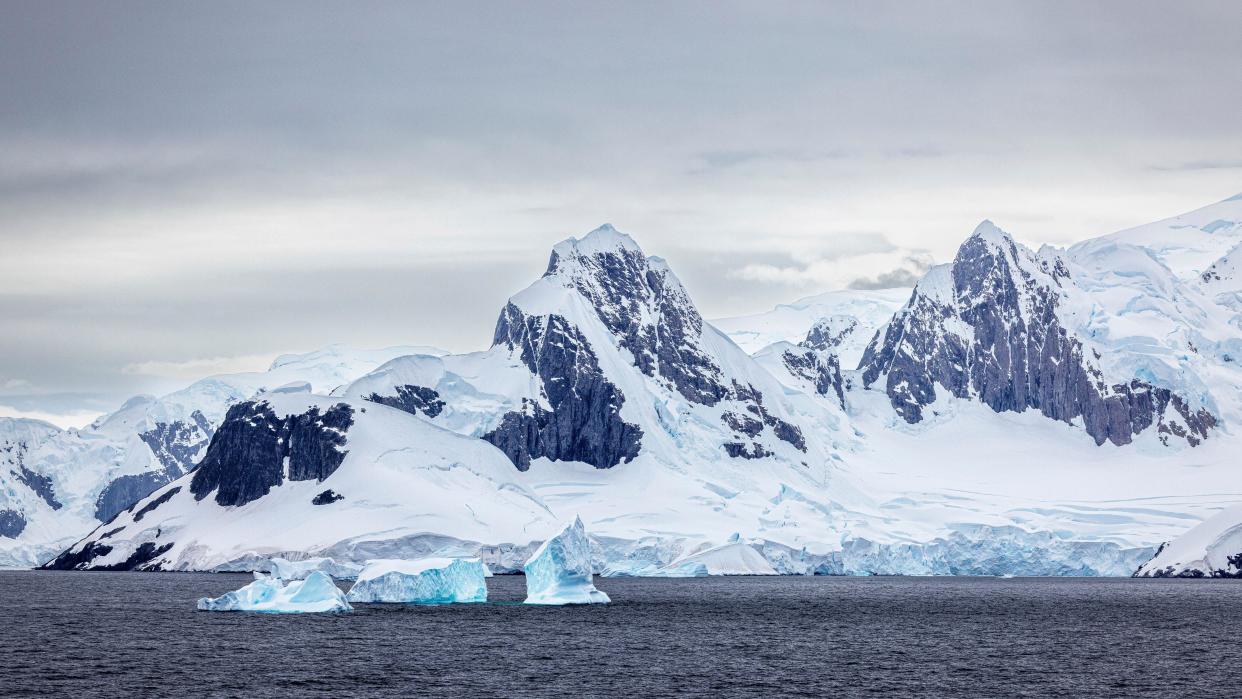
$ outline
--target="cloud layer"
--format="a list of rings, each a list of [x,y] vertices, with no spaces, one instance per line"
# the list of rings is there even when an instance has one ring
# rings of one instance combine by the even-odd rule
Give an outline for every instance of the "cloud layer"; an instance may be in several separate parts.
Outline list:
[[[1236,124],[1242,96],[1228,67],[1242,64],[1234,3],[1109,2],[1043,5],[1024,3],[703,4],[627,3],[607,6],[544,2],[469,7],[427,4],[213,3],[190,6],[125,1],[113,3],[32,2],[6,11],[0,30],[0,291],[0,380],[0,401],[63,411],[66,395],[113,405],[134,391],[166,391],[197,370],[230,366],[210,358],[252,357],[340,342],[360,345],[433,344],[461,350],[484,346],[503,300],[541,273],[551,244],[610,220],[674,266],[708,317],[753,312],[816,289],[909,285],[931,260],[946,260],[981,218],[991,218],[1023,240],[1061,244],[1184,211],[1238,193],[1242,135]]]

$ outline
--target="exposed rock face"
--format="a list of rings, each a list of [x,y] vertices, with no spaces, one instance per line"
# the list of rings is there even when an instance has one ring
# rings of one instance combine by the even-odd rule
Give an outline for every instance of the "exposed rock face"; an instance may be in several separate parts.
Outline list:
[[[19,512],[10,509],[0,510],[0,537],[4,537],[16,539],[24,530],[27,523],[23,515]]]
[[[344,496],[337,493],[331,489],[327,489],[316,495],[312,500],[312,505],[320,506],[329,504],[344,499]]]
[[[95,518],[103,522],[109,521],[135,503],[169,482],[167,475],[162,472],[151,471],[146,473],[124,475],[115,479],[102,490],[95,503]]]
[[[985,221],[961,247],[952,265],[934,268],[918,286],[906,307],[872,340],[862,359],[863,381],[868,387],[881,379],[895,411],[911,424],[923,420],[924,407],[935,402],[937,385],[956,397],[977,399],[998,412],[1034,409],[1053,419],[1068,422],[1079,418],[1098,445],[1108,440],[1118,445],[1130,443],[1134,435],[1155,424],[1163,441],[1177,436],[1196,446],[1217,421],[1206,409],[1193,410],[1182,397],[1140,380],[1108,381],[1091,352],[1061,324],[1057,311],[1071,272],[1060,257],[1034,253],[1019,246],[1006,234]]]
[[[588,239],[611,241],[610,245],[590,248],[561,244],[553,250],[545,276],[557,278],[583,295],[592,305],[601,321],[619,340],[621,346],[631,352],[636,366],[647,376],[661,376],[689,401],[712,406],[729,395],[721,370],[701,346],[703,320],[682,285],[663,262],[655,258],[647,258],[634,242],[606,225],[591,234]]]
[[[19,456],[18,461],[19,471],[16,475],[19,480],[33,491],[50,507],[54,510],[59,510],[63,505],[56,499],[52,479],[45,475],[32,471],[25,466],[23,461]]]
[[[748,444],[741,442],[727,442],[722,445],[726,453],[732,458],[757,459],[773,456],[773,452],[767,449],[761,444],[757,442],[752,442]]]
[[[240,403],[230,408],[191,481],[190,490],[199,501],[214,491],[216,503],[227,506],[240,505],[262,497],[286,480],[323,480],[333,473],[345,457],[346,434],[353,421],[353,408],[339,403],[321,414],[316,406],[302,414],[278,417],[265,401]]]
[[[812,382],[818,395],[835,395],[841,407],[845,407],[844,385],[839,359],[835,350],[846,337],[856,329],[858,322],[855,318],[832,317],[820,320],[810,330],[805,340],[798,344],[799,350],[786,350],[782,355],[782,360],[791,374]]]
[[[164,469],[120,476],[106,486],[97,497],[95,507],[95,517],[101,521],[107,522],[124,510],[164,485],[194,469],[195,461],[208,445],[214,433],[212,425],[201,411],[196,410],[191,413],[191,423],[179,420],[169,423],[157,422],[155,427],[138,435]]]
[[[141,434],[140,438],[149,447],[168,475],[168,480],[172,480],[191,470],[196,459],[204,447],[210,443],[213,432],[210,422],[200,411],[196,410],[191,413],[192,424],[178,420],[171,423],[157,422],[155,428]]]
[[[151,561],[171,549],[174,543],[158,544],[151,542],[145,542],[138,546],[131,555],[124,560],[114,564],[102,565],[94,563],[95,559],[107,556],[113,551],[113,547],[95,542],[91,542],[75,553],[72,548],[62,553],[54,560],[41,567],[50,570],[75,570],[88,568],[101,571],[125,571],[136,570],[159,571],[160,565],[149,565]]]
[[[522,362],[543,381],[545,397],[551,410],[527,400],[521,410],[506,414],[497,427],[482,438],[500,448],[520,470],[527,470],[532,458],[546,457],[553,460],[578,460],[603,469],[634,458],[639,451],[643,431],[636,425],[624,422],[619,415],[624,397],[619,389],[605,378],[596,356],[584,336],[563,317],[555,315],[535,317],[527,316],[511,302],[503,311],[497,325],[494,342],[518,353]]]
[[[133,521],[137,522],[141,521],[143,517],[169,501],[174,496],[181,491],[181,485],[170,489],[155,499],[145,505],[134,514]]]
[[[390,406],[415,415],[422,414],[430,418],[434,418],[440,414],[446,405],[436,390],[426,387],[406,384],[396,387],[397,395],[393,396],[382,396],[377,393],[371,393],[365,400]]]
[[[58,510],[63,507],[62,503],[57,499],[53,482],[51,478],[28,468],[26,464],[26,457],[30,449],[29,444],[25,439],[12,438],[0,441],[0,467],[9,466],[9,473],[20,483],[28,488],[54,510]],[[22,529],[26,524],[23,516],[22,521]]]

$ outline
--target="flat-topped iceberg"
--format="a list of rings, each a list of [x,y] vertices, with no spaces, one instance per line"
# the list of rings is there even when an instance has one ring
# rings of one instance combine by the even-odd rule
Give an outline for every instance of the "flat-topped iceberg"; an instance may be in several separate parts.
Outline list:
[[[348,594],[349,601],[367,603],[373,602],[396,603],[435,604],[486,602],[487,590],[485,581],[486,569],[480,559],[428,558],[417,560],[369,560]]]
[[[525,603],[551,605],[606,603],[610,601],[608,595],[594,587],[593,582],[589,540],[580,517],[575,517],[574,521],[543,543],[525,564],[524,571],[526,577],[527,595]]]
[[[353,609],[329,575],[315,570],[303,580],[286,583],[279,578],[256,573],[254,582],[239,589],[216,598],[201,598],[196,605],[200,611],[249,611],[271,613],[307,613],[349,611]]]
[[[351,563],[338,563],[331,558],[317,557],[296,561],[292,561],[279,557],[268,558],[268,567],[271,575],[285,580],[299,580],[304,579],[313,572],[318,571],[325,573],[335,579],[352,580],[356,578],[363,566]]]

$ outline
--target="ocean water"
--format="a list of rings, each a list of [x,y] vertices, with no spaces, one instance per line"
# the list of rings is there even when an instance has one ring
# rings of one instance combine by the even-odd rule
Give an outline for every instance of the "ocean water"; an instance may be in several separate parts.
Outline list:
[[[1221,580],[837,578],[598,579],[596,584],[612,596],[612,605],[556,608],[522,606],[523,578],[504,576],[489,579],[489,604],[444,606],[359,605],[354,613],[337,615],[273,615],[197,612],[194,601],[245,585],[250,576],[232,574],[0,572],[0,695],[7,696],[599,696],[1076,696],[1238,696],[1242,688],[1242,582]]]

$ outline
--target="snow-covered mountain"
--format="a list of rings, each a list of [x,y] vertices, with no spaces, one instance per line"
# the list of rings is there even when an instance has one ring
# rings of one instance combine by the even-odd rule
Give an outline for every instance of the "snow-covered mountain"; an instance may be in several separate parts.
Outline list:
[[[11,449],[0,449],[0,510],[10,524],[0,536],[0,567],[29,566],[44,562],[81,536],[157,488],[189,472],[203,455],[214,431],[230,405],[263,392],[329,391],[371,370],[394,357],[416,352],[442,353],[431,347],[394,347],[381,350],[356,350],[334,345],[312,353],[278,356],[267,371],[212,376],[161,398],[140,395],[82,429],[59,430],[46,424],[18,439],[7,436],[19,421],[0,419],[0,441],[13,442]]]
[[[1225,509],[1190,530],[1173,541],[1161,546],[1156,555],[1137,570],[1135,577],[1242,577],[1242,504]]]
[[[674,563],[728,545],[755,551],[778,573],[1130,574],[1165,541],[1242,498],[1235,457],[1242,410],[1242,326],[1228,284],[1230,245],[1202,268],[1173,269],[1164,258],[1203,247],[1241,199],[1236,198],[1171,221],[1204,219],[1188,243],[1175,239],[1187,229],[1152,224],[1142,241],[1118,233],[1064,249],[1029,249],[987,221],[968,236],[951,262],[932,269],[912,291],[847,291],[811,297],[766,314],[720,321],[729,334],[706,322],[669,266],[608,225],[555,246],[544,276],[511,298],[500,312],[491,348],[466,355],[399,355],[350,382],[316,382],[316,395],[266,393],[233,403],[194,471],[160,487],[58,558],[57,567],[246,568],[270,557],[328,556],[355,563],[377,555],[478,554],[499,570],[513,570],[555,523],[580,514],[593,535],[598,567],[609,574],[662,574]],[[369,481],[401,462],[381,493]]]
[[[545,276],[508,300],[498,319],[493,346],[485,352],[435,357],[417,355],[395,359],[322,401],[353,407],[354,413],[401,410],[413,419],[463,436],[442,441],[447,452],[426,441],[419,459],[440,463],[461,461],[455,452],[465,437],[509,463],[513,476],[559,519],[577,511],[589,514],[597,540],[615,542],[605,557],[615,572],[651,570],[733,536],[764,537],[793,552],[817,544],[827,554],[833,523],[846,517],[842,501],[867,502],[837,468],[844,416],[839,406],[788,391],[748,355],[702,319],[679,280],[662,259],[645,256],[631,238],[608,226],[555,246]],[[230,564],[213,553],[220,548],[239,558],[285,552],[284,544],[252,536],[244,541],[212,544],[210,558],[191,539],[201,530],[173,508],[118,528],[130,513],[105,526],[57,565],[113,565],[119,561],[90,554],[92,542],[115,551],[137,551],[155,531],[174,546],[142,564],[177,569]],[[426,539],[392,539],[407,512],[391,508],[368,518],[346,518],[314,551],[339,553],[349,540],[383,540],[413,550],[426,550],[459,530],[451,525],[428,526]],[[232,445],[220,432],[197,471],[173,485],[200,496],[193,484],[209,466],[248,480],[254,446],[244,441]],[[231,484],[226,478],[216,504],[248,510],[276,508],[293,484]],[[403,436],[348,429],[338,447],[351,455],[402,450]],[[530,545],[547,532],[500,527],[474,540],[476,546]],[[337,477],[363,478],[369,462],[350,457],[321,484],[350,499]],[[498,504],[440,492],[464,518]],[[292,515],[281,520],[291,530],[314,525]],[[440,470],[419,465],[417,478],[439,477]],[[529,514],[508,514],[509,521],[534,521]],[[162,495],[157,492],[135,509],[140,512]],[[255,418],[230,414],[247,426]],[[410,484],[412,490],[427,490],[431,484]],[[257,431],[264,440],[277,427]]]
[[[1079,245],[1067,254],[1048,247],[1033,252],[989,222],[982,223],[962,245],[952,263],[935,267],[919,282],[911,298],[869,345],[860,364],[864,386],[882,385],[895,411],[910,423],[920,422],[943,393],[984,403],[997,412],[1035,410],[1052,419],[1079,424],[1098,443],[1126,444],[1150,428],[1164,444],[1180,440],[1194,447],[1214,433],[1222,410],[1203,379],[1235,340],[1221,313],[1212,313],[1213,304],[1139,247],[1105,240]],[[1190,354],[1210,355],[1202,360]]]
[[[440,429],[399,410],[368,402],[279,393],[231,406],[199,467],[124,511],[56,559],[53,567],[208,569],[233,563],[243,567],[256,552],[293,555],[313,549],[342,560],[382,558],[433,542],[439,551],[459,540],[478,542],[503,531],[526,543],[557,524],[536,496],[517,480],[518,473],[501,453],[486,443]]]

